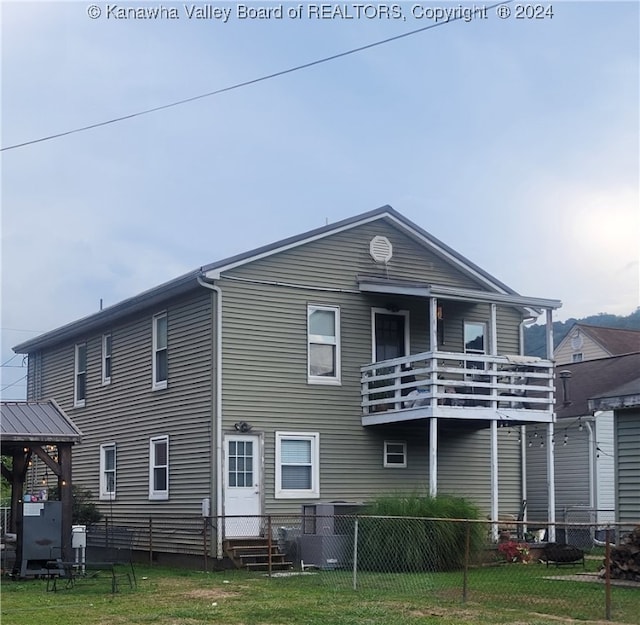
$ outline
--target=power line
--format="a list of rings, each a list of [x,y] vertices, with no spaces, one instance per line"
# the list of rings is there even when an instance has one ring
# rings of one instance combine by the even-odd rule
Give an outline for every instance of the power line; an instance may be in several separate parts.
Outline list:
[[[26,375],[21,378],[5,386],[0,389],[0,392],[4,392],[6,390],[14,386],[19,385],[17,384],[27,379],[27,375]],[[25,385],[20,385],[23,386]]]
[[[437,27],[464,19],[468,21],[461,12],[443,21],[435,23],[401,34],[309,62],[226,87],[202,94],[115,118],[32,140],[0,148],[0,152],[11,150],[35,144],[94,129],[185,104],[245,87],[335,60],[430,30]],[[491,5],[476,9],[470,14],[484,13],[499,6],[511,3],[514,0],[504,0]]]

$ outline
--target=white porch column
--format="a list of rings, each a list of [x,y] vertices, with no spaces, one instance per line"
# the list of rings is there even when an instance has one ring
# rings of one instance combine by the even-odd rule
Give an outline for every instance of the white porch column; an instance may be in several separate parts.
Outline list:
[[[437,325],[438,321],[437,316],[437,304],[438,300],[434,297],[429,297],[429,329],[430,345],[429,350],[433,352],[438,350],[438,338]]]
[[[437,440],[438,434],[437,421],[437,417],[432,417],[430,421],[429,446],[430,444],[429,455],[429,495],[434,498],[437,494],[437,468],[438,464],[437,457]]]
[[[490,459],[491,467],[490,475],[491,483],[491,519],[497,522],[499,514],[498,478],[498,450],[497,427],[497,420],[491,420],[490,435],[491,435],[490,442],[491,455]],[[496,543],[498,539],[498,523],[492,524],[492,538]]]
[[[547,432],[547,443],[546,447],[547,451],[546,457],[547,463],[547,477],[548,499],[548,517],[549,525],[547,538],[549,542],[555,542],[556,538],[556,529],[555,524],[556,520],[555,511],[555,479],[554,456],[554,423],[548,423]]]

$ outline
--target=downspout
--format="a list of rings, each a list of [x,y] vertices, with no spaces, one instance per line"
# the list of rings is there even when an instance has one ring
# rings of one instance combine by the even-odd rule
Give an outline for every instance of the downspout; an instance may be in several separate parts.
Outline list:
[[[595,510],[597,505],[596,498],[596,469],[595,465],[596,459],[596,443],[594,430],[591,424],[590,419],[586,419],[584,422],[588,432],[589,454],[589,507]]]
[[[216,463],[216,515],[219,520],[216,534],[217,538],[217,558],[222,560],[222,534],[220,523],[223,513],[223,469],[222,426],[222,292],[219,286],[206,281],[200,276],[196,279],[200,285],[216,293],[216,317],[215,326],[216,330],[215,353],[215,382],[216,390],[214,423]]]

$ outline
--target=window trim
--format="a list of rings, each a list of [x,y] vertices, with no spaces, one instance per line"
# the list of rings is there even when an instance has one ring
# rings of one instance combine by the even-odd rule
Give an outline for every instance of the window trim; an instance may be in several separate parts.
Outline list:
[[[108,385],[111,383],[112,363],[112,333],[105,333],[102,337],[102,385]],[[108,362],[109,375],[107,375],[107,364]],[[107,352],[107,343],[109,343],[109,348]]]
[[[110,501],[115,500],[117,495],[117,450],[115,441],[108,443],[104,443],[100,445],[100,486],[99,499]],[[113,479],[113,491],[108,491],[106,475],[107,471],[106,466],[106,451],[112,449],[114,456]]]
[[[328,385],[341,385],[341,350],[340,327],[341,323],[340,316],[340,307],[331,305],[309,304],[307,306],[307,381],[309,384]],[[316,345],[331,345],[335,346],[335,376],[322,376],[312,375],[310,371],[311,367],[311,344]],[[310,332],[310,324],[311,314],[316,311],[328,311],[334,313],[335,334],[333,342],[325,340],[329,338],[322,335],[312,335]]]
[[[74,407],[79,408],[86,406],[87,384],[87,360],[88,356],[87,349],[87,342],[75,344],[74,369]],[[79,388],[78,383],[80,376],[84,376],[84,395],[81,399],[78,394]],[[79,368],[80,361],[79,356],[80,349],[84,349],[85,368],[81,371]]]
[[[295,432],[275,431],[275,490],[274,497],[277,499],[318,499],[320,496],[320,487],[319,483],[320,477],[319,456],[320,432]],[[285,489],[281,488],[282,480],[281,444],[283,440],[305,440],[311,443],[311,489]]]
[[[487,355],[487,345],[490,339],[489,334],[489,330],[487,322],[483,321],[463,320],[463,348],[465,354]],[[467,349],[466,342],[466,326],[468,325],[483,326],[483,332],[482,334],[483,338],[483,347],[482,351],[474,349]]]
[[[389,440],[385,440],[383,448],[383,468],[407,468],[407,445],[406,441]],[[389,455],[390,455],[388,447],[388,446],[392,445],[401,445],[403,450],[402,451],[403,463],[390,463],[388,460]]]
[[[169,480],[170,474],[169,451],[169,435],[161,435],[149,438],[149,495],[148,497],[150,501],[163,501],[169,499]],[[154,470],[161,467],[165,467],[166,473],[166,489],[158,490],[154,489]],[[166,443],[166,465],[156,465],[154,461],[155,459],[155,446],[160,443]]]
[[[168,328],[167,311],[153,315],[152,326],[152,390],[159,390],[166,389],[168,384]],[[158,372],[157,367],[157,356],[161,351],[165,351],[165,357],[167,361],[167,367],[166,378],[162,380],[157,379]],[[166,346],[163,348],[158,348],[158,321],[163,318],[167,321],[167,329]]]

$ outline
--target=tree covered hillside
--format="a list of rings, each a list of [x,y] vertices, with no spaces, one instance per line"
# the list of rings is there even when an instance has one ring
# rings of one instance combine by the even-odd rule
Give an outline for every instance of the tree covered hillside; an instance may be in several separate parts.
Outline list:
[[[580,319],[571,318],[563,322],[553,322],[554,342],[555,346],[559,345],[560,343],[575,323],[581,323],[600,326],[636,330],[640,330],[640,307],[636,311],[627,316],[619,316],[605,313],[601,313]],[[533,356],[546,357],[545,338],[545,325],[536,324],[529,327],[525,327],[524,336],[525,350],[525,354]]]

